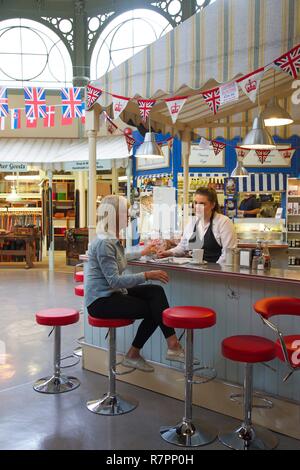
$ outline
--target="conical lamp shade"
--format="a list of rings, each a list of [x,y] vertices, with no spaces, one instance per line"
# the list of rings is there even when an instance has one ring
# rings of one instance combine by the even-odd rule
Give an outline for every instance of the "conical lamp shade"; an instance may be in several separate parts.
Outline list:
[[[145,135],[144,141],[138,148],[135,154],[136,158],[160,158],[164,156],[160,147],[156,142],[155,138],[155,134],[152,132],[147,132]]]
[[[253,124],[252,130],[247,134],[242,143],[239,147],[250,149],[272,149],[277,148],[275,144],[272,137],[266,129],[261,116],[259,116],[254,119]]]
[[[237,164],[234,170],[232,171],[231,176],[232,177],[241,178],[248,177],[249,175],[248,171],[246,169],[243,165],[242,161],[238,159],[237,162]]]
[[[261,116],[264,121],[265,127],[275,127],[292,124],[294,121],[288,112],[280,106],[275,96],[269,102],[263,112]]]

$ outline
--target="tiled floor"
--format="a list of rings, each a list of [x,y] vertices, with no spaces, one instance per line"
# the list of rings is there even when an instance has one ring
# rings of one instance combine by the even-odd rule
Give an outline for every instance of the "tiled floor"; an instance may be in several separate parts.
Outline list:
[[[175,449],[160,438],[159,429],[161,425],[175,424],[182,414],[183,410],[182,402],[145,390],[122,383],[118,384],[119,392],[132,396],[139,400],[139,407],[131,413],[118,417],[105,417],[94,415],[85,408],[86,399],[96,398],[102,395],[106,387],[106,378],[83,370],[79,365],[71,369],[71,375],[77,376],[81,382],[81,386],[72,392],[60,395],[45,395],[33,392],[32,383],[49,372],[52,366],[52,338],[46,337],[50,329],[35,325],[34,312],[41,308],[59,306],[79,306],[81,300],[73,296],[73,282],[71,274],[59,272],[50,276],[46,270],[0,269],[0,297],[1,301],[0,330],[0,341],[5,342],[7,363],[0,365],[0,449],[154,449]],[[214,424],[218,429],[231,424],[235,426],[238,421],[195,406],[194,413],[196,418],[200,416]],[[79,324],[62,329],[63,352],[70,353],[76,345],[75,339],[81,335],[81,328]],[[300,442],[280,435],[280,449],[300,449]],[[199,449],[224,449],[216,440],[213,444]]]

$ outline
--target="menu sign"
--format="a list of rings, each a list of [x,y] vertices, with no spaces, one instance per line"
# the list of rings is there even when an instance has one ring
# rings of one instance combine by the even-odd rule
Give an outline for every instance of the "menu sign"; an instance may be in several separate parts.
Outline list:
[[[21,163],[5,163],[7,162],[1,163],[0,161],[0,171],[3,172],[27,172],[27,164]]]
[[[197,144],[192,144],[190,153],[189,162],[189,167],[224,167],[225,162],[224,161],[224,149],[216,155],[215,154],[212,146],[209,146],[209,148],[202,148]]]

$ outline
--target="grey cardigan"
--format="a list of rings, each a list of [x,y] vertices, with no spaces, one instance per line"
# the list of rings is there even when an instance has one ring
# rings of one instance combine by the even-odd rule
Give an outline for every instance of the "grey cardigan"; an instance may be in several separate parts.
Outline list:
[[[127,293],[126,289],[144,283],[145,279],[144,273],[132,274],[122,274],[126,268],[127,264],[127,260],[124,249],[118,240],[107,235],[100,235],[90,245],[88,253],[88,261],[85,273],[85,297],[86,307],[90,306],[93,302],[99,298],[110,296],[112,293],[117,292]]]

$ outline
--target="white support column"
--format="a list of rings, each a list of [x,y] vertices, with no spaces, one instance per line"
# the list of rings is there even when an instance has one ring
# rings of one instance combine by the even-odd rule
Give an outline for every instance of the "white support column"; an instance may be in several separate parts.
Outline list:
[[[118,169],[116,166],[116,162],[113,158],[111,161],[112,179],[112,194],[118,195],[119,191],[118,176]]]
[[[95,238],[96,234],[96,164],[97,150],[96,146],[97,138],[97,133],[99,126],[99,110],[95,106],[91,111],[87,111],[86,116],[86,127],[88,139],[89,149],[89,156],[88,189],[88,223],[89,243]]]
[[[191,141],[191,133],[190,129],[185,129],[182,135],[182,149],[183,171],[183,202],[184,206],[183,219],[183,229],[187,225],[188,221],[188,217],[189,189],[189,161]]]
[[[49,186],[49,197],[49,215],[48,213],[49,219],[49,225],[50,229],[49,236],[49,241],[48,260],[48,267],[50,272],[54,272],[54,235],[53,214],[53,204],[52,200],[53,180],[53,174],[51,170],[48,170]]]
[[[86,221],[85,200],[85,180],[84,173],[83,171],[79,171],[77,180],[78,184],[79,196],[79,227],[83,229],[86,225],[85,226]]]

